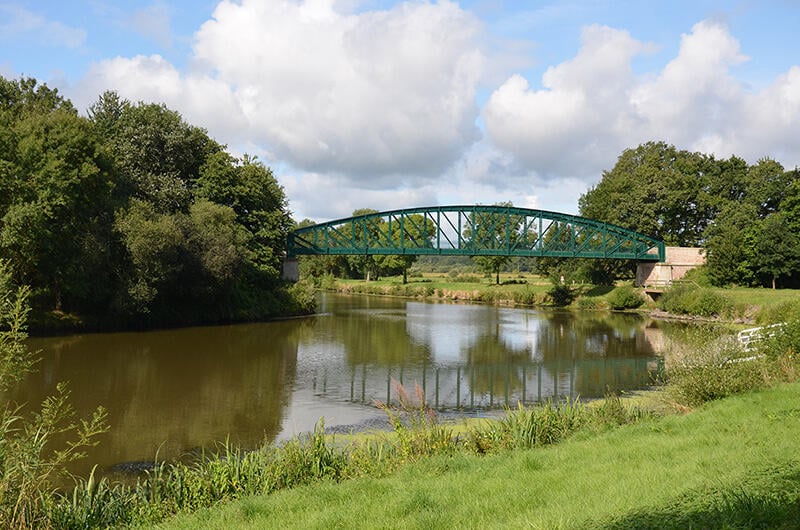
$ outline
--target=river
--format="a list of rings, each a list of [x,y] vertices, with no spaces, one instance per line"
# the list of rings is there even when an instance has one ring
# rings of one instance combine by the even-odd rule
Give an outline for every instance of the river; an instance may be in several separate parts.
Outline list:
[[[400,383],[412,393],[417,385],[430,406],[450,414],[482,414],[486,410],[568,396],[600,397],[609,389],[634,389],[648,386],[660,362],[664,339],[674,324],[652,321],[638,315],[509,308],[481,305],[421,302],[392,298],[324,294],[320,295],[317,316],[273,322],[129,333],[106,333],[30,339],[30,348],[40,351],[41,361],[14,397],[33,405],[54,392],[57,382],[69,381],[71,400],[79,414],[86,415],[100,403],[108,409],[111,430],[75,470],[83,474],[95,463],[107,473],[155,459],[174,459],[228,438],[235,444],[249,448],[311,430],[321,416],[327,427],[345,431],[373,424],[384,417],[374,401],[395,401]]]

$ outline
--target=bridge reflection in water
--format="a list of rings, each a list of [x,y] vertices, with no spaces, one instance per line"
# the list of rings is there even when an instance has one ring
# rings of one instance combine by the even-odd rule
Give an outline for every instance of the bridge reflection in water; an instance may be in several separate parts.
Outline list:
[[[664,364],[660,357],[640,358],[583,359],[571,361],[514,363],[463,366],[411,366],[396,368],[364,364],[351,370],[349,380],[340,374],[333,374],[324,369],[311,375],[314,395],[330,399],[337,399],[366,404],[377,402],[398,404],[398,384],[403,386],[413,397],[416,386],[420,389],[427,405],[437,410],[474,410],[499,408],[567,398],[600,398],[610,391],[645,387],[652,384]]]
[[[665,345],[661,325],[636,315],[514,309],[479,305],[434,304],[369,297],[325,296],[321,300],[321,310],[330,316],[315,319],[309,340],[299,341],[297,380],[320,401],[372,405],[375,401],[397,403],[399,383],[413,396],[418,385],[428,405],[440,410],[481,410],[569,397],[598,398],[610,391],[650,387],[661,367],[661,354]]]

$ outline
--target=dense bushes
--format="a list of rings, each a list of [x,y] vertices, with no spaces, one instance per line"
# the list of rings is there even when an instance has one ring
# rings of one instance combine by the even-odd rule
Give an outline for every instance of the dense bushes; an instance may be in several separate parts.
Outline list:
[[[635,309],[643,305],[644,299],[639,291],[630,285],[624,285],[614,289],[608,296],[608,301],[612,309],[618,310],[631,309]]]
[[[697,315],[703,317],[717,317],[730,315],[734,309],[734,303],[730,298],[709,288],[699,288],[690,284],[678,284],[667,290],[658,301],[659,308],[670,313],[677,314]]]
[[[678,403],[692,407],[734,394],[757,390],[776,382],[796,380],[800,375],[800,320],[794,320],[784,325],[768,330],[747,349],[732,336],[717,337],[712,333],[700,333],[692,340],[687,353],[673,352],[667,365],[666,376],[669,390]]]

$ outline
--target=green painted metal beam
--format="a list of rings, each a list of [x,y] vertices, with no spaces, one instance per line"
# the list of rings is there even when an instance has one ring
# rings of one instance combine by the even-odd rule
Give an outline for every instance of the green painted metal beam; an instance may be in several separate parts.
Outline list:
[[[392,254],[433,255],[563,257],[617,259],[633,259],[643,261],[665,261],[665,246],[663,241],[608,223],[563,213],[504,206],[473,205],[421,207],[375,213],[335,220],[297,229],[288,235],[287,254],[290,258],[302,255],[388,255]]]

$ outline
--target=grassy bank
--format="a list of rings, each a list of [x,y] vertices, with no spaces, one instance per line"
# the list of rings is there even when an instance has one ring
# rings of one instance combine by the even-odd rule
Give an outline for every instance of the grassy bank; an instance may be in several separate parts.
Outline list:
[[[585,310],[638,309],[649,312],[660,307],[675,315],[741,323],[770,323],[800,317],[800,293],[796,290],[775,290],[759,288],[702,288],[692,283],[677,285],[672,297],[667,293],[656,303],[643,296],[642,289],[633,289],[628,282],[624,287],[596,286],[589,284],[569,284],[570,297],[569,307]],[[558,305],[552,294],[553,284],[549,279],[528,273],[507,274],[501,275],[501,284],[497,285],[488,279],[472,274],[451,275],[427,273],[402,284],[402,277],[389,277],[374,281],[336,279],[330,278],[321,284],[323,288],[346,293],[393,296],[430,300],[459,301],[525,306],[549,306]],[[627,296],[642,299],[633,303],[620,299],[620,289],[628,289]]]
[[[793,528],[800,517],[800,384],[787,384],[772,389],[713,402],[692,413],[651,420],[597,434],[586,433],[553,447],[501,453],[483,457],[459,453],[412,464],[391,477],[307,486],[265,497],[252,497],[169,521],[161,528],[363,528],[386,527],[425,528],[444,527],[623,528],[752,527]]]
[[[530,274],[503,274],[499,285],[478,275],[470,274],[462,274],[455,276],[443,274],[427,273],[418,277],[410,278],[407,284],[402,284],[402,277],[389,277],[374,281],[337,279],[324,283],[322,287],[346,293],[397,296],[430,300],[478,302],[505,305],[544,306],[553,305],[553,299],[549,293],[553,286],[549,279]],[[602,288],[592,290],[593,286],[585,284],[577,284],[571,287],[576,296],[603,296],[611,290]]]

